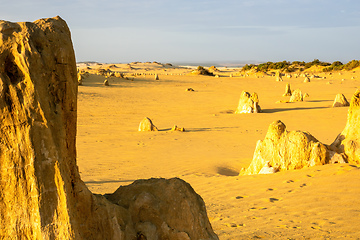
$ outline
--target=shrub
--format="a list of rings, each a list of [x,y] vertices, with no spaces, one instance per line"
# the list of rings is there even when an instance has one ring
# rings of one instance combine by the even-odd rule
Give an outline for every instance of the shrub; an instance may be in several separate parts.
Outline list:
[[[206,75],[213,76],[213,74],[208,71],[208,70],[201,66],[198,66],[196,70],[192,72],[195,74],[202,75]]]
[[[358,60],[353,60],[344,65],[344,69],[346,69],[348,71],[360,66],[360,61]]]
[[[311,62],[305,63],[305,64],[304,68],[306,69],[316,65],[319,66],[330,66],[331,64],[327,62],[321,62],[319,59],[315,59]]]
[[[244,67],[242,67],[241,71],[246,71],[250,70],[255,67],[257,66],[253,64],[249,64],[251,65],[246,64]]]

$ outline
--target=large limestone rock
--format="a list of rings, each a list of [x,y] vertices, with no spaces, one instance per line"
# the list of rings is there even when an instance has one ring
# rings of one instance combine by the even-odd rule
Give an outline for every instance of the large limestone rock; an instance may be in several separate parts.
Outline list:
[[[153,179],[145,184],[141,181],[126,188],[126,195],[120,194],[125,190],[120,190],[111,195],[105,196],[92,194],[81,180],[76,162],[77,85],[77,73],[74,53],[69,30],[65,22],[59,17],[38,20],[33,23],[15,23],[0,21],[0,127],[0,239],[149,239],[217,239],[207,217],[204,203],[188,184],[178,179]]]
[[[332,107],[345,107],[350,105],[346,98],[343,94],[339,93],[340,94],[337,94],[333,103]]]
[[[270,124],[269,128],[264,140],[258,140],[252,161],[249,167],[239,174],[242,174],[274,173],[272,172],[296,169],[318,165],[328,164],[330,156],[327,147],[310,134],[306,132],[298,131],[287,131],[285,124],[278,120]]]
[[[254,92],[251,96],[249,92],[243,91],[240,96],[239,103],[237,108],[235,112],[235,114],[248,113],[257,113],[261,112],[261,107],[260,109],[258,95],[255,93]]]
[[[208,221],[203,220],[207,219],[205,205],[200,196],[196,194],[190,185],[182,180],[177,178],[167,180],[160,179],[139,180],[128,186],[118,188],[113,194],[106,196],[107,199],[124,208],[129,209],[132,221],[136,223],[135,228],[137,233],[145,236],[149,239],[199,239],[208,238],[216,239],[217,237],[212,232],[211,226]]]
[[[350,105],[348,112],[348,116],[346,125],[343,131],[339,134],[335,140],[331,145],[331,149],[337,152],[345,155],[346,160],[350,163],[360,164],[360,105],[360,92],[358,89],[353,96],[351,100]]]

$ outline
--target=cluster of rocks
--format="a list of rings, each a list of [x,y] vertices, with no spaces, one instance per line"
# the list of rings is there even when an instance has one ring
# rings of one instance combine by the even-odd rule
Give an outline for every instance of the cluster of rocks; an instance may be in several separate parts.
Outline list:
[[[149,131],[158,131],[158,129],[153,123],[151,119],[147,117],[146,117],[140,122],[139,126],[138,131],[144,132]],[[183,128],[181,128],[176,125],[174,125],[172,129],[171,127],[171,131],[178,131],[185,132],[185,129]]]
[[[277,101],[283,103],[300,102],[304,101],[305,98],[310,96],[309,95],[308,93],[301,93],[303,92],[299,89],[297,89],[293,91],[292,92],[291,87],[289,83],[287,83],[285,87],[285,91],[283,95],[284,97],[286,96],[290,96],[290,99],[285,101],[281,100],[282,101]]]
[[[308,132],[296,131],[287,131],[285,124],[279,120],[270,124],[269,128],[264,140],[258,140],[252,161],[247,169],[241,170],[240,175],[246,174],[273,173],[279,171],[298,169],[318,165],[322,165],[330,163],[347,163],[360,164],[360,140],[358,137],[358,132],[360,128],[360,92],[358,89],[353,96],[351,101],[346,125],[343,131],[337,137],[331,145],[327,145],[320,142]],[[346,99],[342,94],[338,94],[334,103],[347,103]]]
[[[0,77],[2,93],[0,100],[1,123],[0,166],[0,239],[189,239],[219,239],[213,231],[206,212],[205,203],[189,184],[178,178],[139,180],[128,186],[121,187],[113,193],[105,195],[92,194],[81,179],[76,162],[76,133],[78,80],[74,52],[69,30],[66,23],[59,17],[38,20],[33,23],[15,23],[0,21],[0,53]]]

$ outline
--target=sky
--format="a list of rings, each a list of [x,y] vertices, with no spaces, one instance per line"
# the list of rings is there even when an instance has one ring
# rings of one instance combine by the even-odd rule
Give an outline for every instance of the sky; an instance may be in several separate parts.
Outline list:
[[[360,60],[360,0],[199,0],[81,0],[0,0],[0,19],[14,22],[33,21],[38,19],[59,16],[65,20],[70,28],[77,61],[93,61],[111,63],[119,63],[155,61],[166,63],[186,62],[190,63],[203,62],[241,62],[311,61],[315,59],[330,62],[339,61],[346,63],[354,59]]]

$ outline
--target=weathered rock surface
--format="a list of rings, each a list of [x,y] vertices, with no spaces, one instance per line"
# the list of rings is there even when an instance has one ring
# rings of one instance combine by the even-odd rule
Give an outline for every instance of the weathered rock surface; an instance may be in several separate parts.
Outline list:
[[[174,125],[171,130],[172,131],[178,131],[185,132],[185,129],[183,128],[181,128],[176,125]]]
[[[344,154],[346,159],[349,163],[353,163],[358,164],[360,163],[360,108],[360,92],[358,89],[353,96],[351,100],[350,105],[348,112],[347,122],[345,127],[343,131],[339,134],[335,140],[331,145],[330,148],[338,153]]]
[[[126,187],[126,195],[121,194],[123,188],[112,195],[104,196],[92,194],[81,180],[76,162],[77,89],[78,85],[75,58],[69,30],[65,22],[59,17],[38,20],[33,23],[15,23],[0,21],[0,127],[0,239],[157,239],[201,239],[217,239],[211,228],[202,199],[184,181],[177,179],[153,179],[145,182],[141,181]]]
[[[118,188],[113,194],[106,196],[108,200],[124,208],[129,210],[132,221],[135,223],[135,229],[138,235],[142,234],[149,239],[201,239],[205,237],[209,240],[210,236],[214,239],[218,238],[212,232],[212,228],[208,221],[204,221],[207,217],[204,203],[200,196],[196,194],[190,185],[182,180],[177,178],[167,180],[160,179],[139,180],[128,186]]]
[[[300,89],[297,89],[293,91],[291,96],[289,102],[296,102],[303,101],[303,95]]]
[[[332,107],[345,107],[350,105],[346,98],[343,94],[339,93],[340,94],[337,94],[333,103]]]
[[[347,123],[344,129],[330,146],[325,145],[321,143],[309,133],[298,131],[287,131],[285,126],[281,121],[277,121],[271,124],[264,140],[259,140],[256,147],[252,161],[249,167],[239,174],[265,174],[285,170],[297,169],[305,167],[330,163],[345,163],[360,164],[360,92],[358,89],[352,97],[348,113]],[[342,94],[338,94],[340,99]]]
[[[257,113],[261,112],[261,107],[260,109],[258,95],[255,93],[252,94],[254,95],[250,95],[250,93],[243,91],[240,96],[240,98],[238,106],[235,112],[235,114],[248,113]]]
[[[290,85],[291,84],[287,83],[285,89],[285,94],[284,92],[283,96],[291,96],[292,95]]]
[[[139,126],[138,131],[158,131],[158,129],[152,122],[150,118],[146,117],[140,122]]]
[[[270,124],[269,128],[264,140],[258,140],[252,161],[249,167],[239,174],[247,174],[270,173],[278,171],[297,169],[318,165],[328,164],[330,156],[327,147],[310,134],[306,132],[298,131],[287,131],[285,124],[278,120]]]
[[[282,74],[278,71],[277,73],[276,71],[275,78],[276,76],[276,81],[283,81],[282,76]]]

